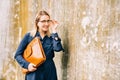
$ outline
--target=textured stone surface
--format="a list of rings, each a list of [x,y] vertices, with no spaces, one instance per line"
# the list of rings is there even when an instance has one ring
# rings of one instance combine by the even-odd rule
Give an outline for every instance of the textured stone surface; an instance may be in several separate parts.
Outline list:
[[[57,21],[61,24],[58,26],[58,32],[60,36],[62,39],[62,43],[65,50],[65,52],[60,52],[56,53],[56,55],[54,59],[56,64],[59,80],[120,80],[120,37],[120,0],[1,0],[0,7],[0,12],[1,10],[0,17],[0,51],[0,65],[1,63],[0,72],[0,79],[3,80],[24,80],[24,76],[21,72],[21,69],[15,61],[14,62],[13,56],[18,45],[24,34],[25,33],[33,28],[35,16],[37,12],[38,11],[42,9],[47,10],[50,14],[52,19],[59,20]]]

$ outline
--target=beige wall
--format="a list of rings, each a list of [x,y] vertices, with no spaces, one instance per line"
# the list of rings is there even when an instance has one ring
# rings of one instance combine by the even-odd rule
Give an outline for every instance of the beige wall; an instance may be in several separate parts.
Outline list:
[[[20,41],[25,33],[33,28],[34,24],[35,15],[39,10],[43,9],[49,12],[51,16],[52,19],[54,19],[58,20],[60,24],[58,27],[58,31],[59,35],[62,39],[62,43],[65,50],[65,52],[60,52],[56,53],[54,60],[56,64],[59,80],[119,80],[120,78],[120,44],[120,10],[120,0],[1,0],[0,7],[0,21],[1,26],[0,33],[0,49],[1,47],[0,56],[0,63],[2,66],[0,69],[0,79],[3,80],[24,80],[24,76],[21,72],[21,70],[17,63],[14,61],[13,57],[16,49]]]

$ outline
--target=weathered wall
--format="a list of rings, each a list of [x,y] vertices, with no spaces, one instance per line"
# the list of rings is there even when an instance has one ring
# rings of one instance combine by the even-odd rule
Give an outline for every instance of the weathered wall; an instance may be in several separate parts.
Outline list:
[[[56,64],[59,80],[120,80],[120,38],[119,40],[120,34],[120,0],[1,0],[0,7],[0,23],[1,27],[0,32],[0,46],[1,50],[0,51],[0,65],[1,63],[0,72],[0,80],[24,80],[24,76],[21,71],[21,69],[18,65],[13,58],[16,49],[20,41],[25,33],[33,28],[35,16],[38,11],[42,9],[47,10],[50,14],[52,19],[57,19],[60,24],[58,27],[58,32],[60,36],[62,39],[62,43],[65,50],[65,52],[60,52],[56,53],[54,60]]]

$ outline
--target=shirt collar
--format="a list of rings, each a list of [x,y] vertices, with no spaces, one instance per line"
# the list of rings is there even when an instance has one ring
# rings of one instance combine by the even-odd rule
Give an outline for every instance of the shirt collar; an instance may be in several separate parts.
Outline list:
[[[41,40],[45,39],[47,36],[47,35],[42,39],[42,38],[39,31],[37,31],[35,36],[40,38],[40,40]]]

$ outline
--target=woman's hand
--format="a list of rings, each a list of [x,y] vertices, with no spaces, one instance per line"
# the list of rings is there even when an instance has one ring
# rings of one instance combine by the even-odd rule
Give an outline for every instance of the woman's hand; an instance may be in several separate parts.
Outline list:
[[[34,70],[38,70],[37,69],[33,63],[30,63],[28,66],[28,70],[31,72],[36,71]]]
[[[54,20],[51,20],[50,26],[52,30],[53,33],[56,33],[57,28],[58,24],[58,22]]]

